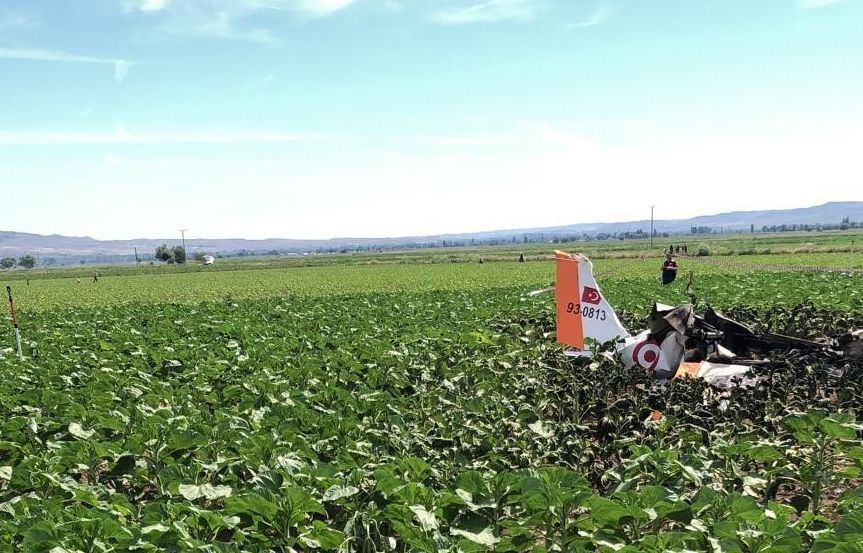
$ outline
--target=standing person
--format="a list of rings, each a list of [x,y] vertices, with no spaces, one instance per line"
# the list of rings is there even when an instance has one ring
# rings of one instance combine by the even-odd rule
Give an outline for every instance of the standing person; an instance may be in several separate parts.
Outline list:
[[[667,252],[666,255],[666,259],[662,266],[662,284],[665,285],[672,283],[675,279],[677,274],[677,264],[671,252]]]
[[[98,282],[98,272],[96,271],[94,271],[93,276],[93,282],[96,283]]]
[[[682,247],[683,253],[685,256],[689,254],[687,252],[687,248],[686,244],[683,244]]]

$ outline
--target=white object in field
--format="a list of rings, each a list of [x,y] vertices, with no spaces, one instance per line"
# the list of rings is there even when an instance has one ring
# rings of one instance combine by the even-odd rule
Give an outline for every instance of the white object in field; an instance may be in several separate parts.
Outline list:
[[[538,289],[527,293],[528,297],[534,297],[541,294],[550,292],[554,291],[554,287],[547,287],[549,288]]]
[[[732,387],[739,385],[746,387],[755,384],[755,378],[745,376],[749,371],[749,367],[739,365],[712,363],[706,361],[702,361],[696,377],[703,379],[711,385],[724,388]]]
[[[211,255],[207,255],[203,256],[202,261],[203,265],[213,265],[215,260],[216,259],[212,256]]]
[[[20,360],[23,360],[23,355],[21,343],[21,338],[20,331],[17,327],[14,329],[15,333],[15,334],[17,349],[18,356]]]

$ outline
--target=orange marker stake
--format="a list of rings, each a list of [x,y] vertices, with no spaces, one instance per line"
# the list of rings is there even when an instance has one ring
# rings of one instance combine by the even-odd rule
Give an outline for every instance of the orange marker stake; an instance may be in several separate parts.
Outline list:
[[[573,256],[564,252],[556,251],[556,284],[555,288],[557,319],[557,338],[558,342],[584,350],[584,340],[582,318],[580,302],[579,270],[579,263]]]

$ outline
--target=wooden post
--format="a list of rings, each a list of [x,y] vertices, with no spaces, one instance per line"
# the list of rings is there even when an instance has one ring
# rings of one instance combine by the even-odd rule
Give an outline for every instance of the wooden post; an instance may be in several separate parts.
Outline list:
[[[7,285],[7,292],[13,324],[16,341],[18,355],[20,360],[23,360],[23,356],[21,344],[21,340],[17,314],[12,294],[11,286]]]

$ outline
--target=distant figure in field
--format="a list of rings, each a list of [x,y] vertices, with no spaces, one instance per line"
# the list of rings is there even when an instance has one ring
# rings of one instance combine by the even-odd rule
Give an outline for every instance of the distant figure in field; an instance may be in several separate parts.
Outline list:
[[[683,244],[682,247],[683,253],[684,255],[688,255],[687,252],[687,248],[686,244]]]
[[[520,254],[519,258],[519,262],[525,262],[525,260],[523,254]]]
[[[674,252],[674,246],[675,245],[671,244],[668,249],[668,251],[667,253],[673,254]]]
[[[672,283],[675,279],[677,274],[677,264],[671,252],[667,252],[666,255],[666,259],[662,266],[662,284],[665,285]]]
[[[479,264],[483,264],[484,263],[482,258],[480,256],[479,260]]]
[[[97,271],[94,271],[93,276],[93,282],[95,283],[99,282],[98,281],[99,276]]]

